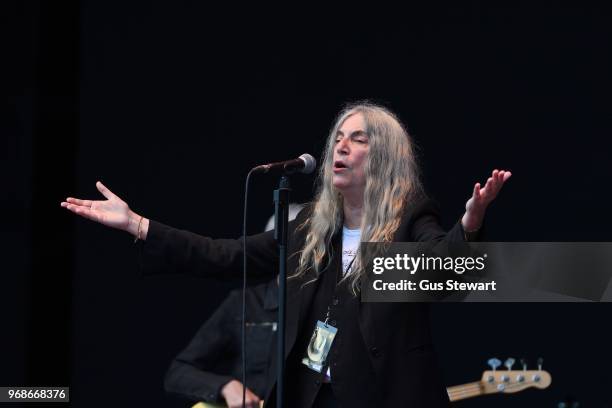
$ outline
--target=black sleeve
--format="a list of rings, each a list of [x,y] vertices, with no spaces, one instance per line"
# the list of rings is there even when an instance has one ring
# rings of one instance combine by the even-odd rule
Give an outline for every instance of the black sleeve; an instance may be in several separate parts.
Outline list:
[[[243,247],[242,239],[213,239],[195,234],[188,231],[176,229],[155,221],[151,219],[146,240],[139,243],[139,265],[141,272],[145,275],[149,275],[165,273],[174,274],[189,274],[223,278],[236,278],[241,276]],[[249,274],[253,276],[270,277],[277,267],[277,250],[272,231],[267,232],[247,237],[248,261]],[[227,272],[234,275],[226,276]]]
[[[410,239],[415,242],[423,242],[422,251],[432,256],[474,256],[460,220],[447,232],[440,226],[438,205],[433,201],[428,199],[420,202],[415,206],[412,214],[413,220]],[[481,278],[480,274],[468,272],[463,274],[457,274],[451,270],[447,271],[438,271],[434,274],[430,273],[427,278],[432,281],[441,282],[451,279],[461,282]],[[421,293],[424,301],[439,301],[443,300],[454,301],[460,301],[468,294],[457,291],[438,291],[440,292]],[[482,228],[476,236],[476,240],[482,239]]]
[[[416,242],[431,241],[450,241],[457,242],[466,241],[465,233],[460,220],[447,232],[441,227],[439,217],[439,210],[437,204],[432,200],[426,199],[417,203],[412,213],[412,220],[413,220],[410,239]],[[482,234],[478,233],[478,239],[481,239]]]
[[[173,360],[166,374],[164,385],[166,391],[173,394],[178,395],[191,401],[224,402],[220,394],[221,388],[234,378],[230,375],[219,374],[218,366],[221,362],[239,358],[240,354],[236,352],[234,343],[236,339],[240,338],[240,333],[235,333],[232,325],[226,323],[235,319],[236,313],[239,312],[240,299],[233,293],[202,326],[186,348]]]

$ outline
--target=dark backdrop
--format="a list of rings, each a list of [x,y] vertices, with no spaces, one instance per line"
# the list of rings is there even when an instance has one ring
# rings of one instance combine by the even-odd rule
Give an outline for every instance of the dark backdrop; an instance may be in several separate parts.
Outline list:
[[[2,247],[8,261],[3,272],[3,314],[8,336],[3,336],[1,384],[71,384],[73,406],[185,406],[164,396],[161,383],[167,365],[235,283],[168,277],[143,279],[137,274],[135,250],[129,236],[75,217],[58,207],[64,196],[98,198],[94,183],[99,179],[140,213],[165,223],[215,237],[236,237],[240,234],[244,175],[254,164],[291,158],[308,151],[318,157],[334,117],[345,102],[365,99],[383,103],[399,114],[417,141],[426,187],[442,206],[445,227],[457,221],[476,181],[484,182],[492,168],[508,168],[515,174],[486,216],[492,241],[608,241],[610,222],[609,164],[611,43],[610,13],[604,9],[578,5],[424,7],[400,9],[364,7],[280,9],[260,5],[245,9],[233,3],[224,9],[197,1],[99,2],[22,2],[6,13],[12,65],[7,82],[3,175],[7,180],[3,207],[6,229]],[[446,304],[433,306],[435,338],[447,385],[478,380],[489,356],[543,358],[554,380],[549,390],[468,400],[457,407],[553,406],[569,394],[588,406],[610,406],[610,304]],[[249,231],[259,231],[272,212],[273,178],[258,177],[252,184]],[[312,178],[295,177],[293,199],[302,202],[312,197]]]

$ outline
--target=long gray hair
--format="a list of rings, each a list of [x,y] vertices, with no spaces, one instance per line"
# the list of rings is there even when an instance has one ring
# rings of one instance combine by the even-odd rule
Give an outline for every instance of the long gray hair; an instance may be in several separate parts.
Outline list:
[[[308,229],[304,246],[300,252],[299,265],[293,277],[303,276],[310,268],[318,275],[327,266],[322,264],[331,248],[330,242],[335,234],[342,229],[344,213],[342,195],[332,184],[333,168],[333,156],[337,132],[347,118],[358,113],[362,114],[369,139],[369,150],[365,167],[366,184],[364,195],[361,242],[391,242],[395,232],[400,224],[403,211],[409,202],[423,193],[412,140],[396,116],[386,108],[367,102],[360,102],[346,107],[339,113],[329,135],[324,152],[318,180],[318,188],[311,215],[300,227]],[[359,254],[350,271],[343,279],[350,279],[350,284],[354,294],[358,293],[360,279],[365,272],[363,257]]]

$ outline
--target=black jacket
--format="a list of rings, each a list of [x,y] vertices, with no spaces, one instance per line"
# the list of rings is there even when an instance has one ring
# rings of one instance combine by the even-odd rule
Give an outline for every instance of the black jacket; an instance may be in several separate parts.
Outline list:
[[[224,402],[220,392],[221,388],[234,378],[242,382],[241,336],[242,318],[242,290],[236,290],[231,292],[210,318],[203,324],[189,344],[172,362],[166,375],[164,384],[166,391],[191,401]],[[247,387],[263,399],[269,382],[268,359],[275,344],[277,312],[277,285],[273,282],[246,289],[246,297],[247,379]]]
[[[432,347],[428,310],[428,305],[423,303],[360,303],[359,316],[359,326],[373,369],[372,387],[376,388],[376,394],[382,397],[379,407],[447,407],[449,402]],[[242,240],[213,239],[173,228],[151,221],[147,238],[142,247],[141,266],[144,273],[185,273],[211,277],[229,278],[228,271],[240,271],[242,259]],[[464,232],[459,221],[447,234],[441,227],[437,209],[431,201],[424,199],[408,207],[394,238],[394,242],[433,241],[464,241]],[[286,357],[290,354],[295,344],[298,332],[305,321],[304,305],[308,305],[313,298],[315,285],[302,285],[313,276],[307,276],[303,279],[288,279],[287,296]],[[247,238],[249,273],[256,276],[269,276],[270,271],[277,269],[277,248],[272,232],[266,232]],[[305,239],[306,229],[295,229],[309,216],[307,209],[302,211],[294,221],[290,222],[288,268],[289,274],[297,268],[298,256],[290,256],[302,248]],[[341,264],[341,239],[335,239],[329,268],[339,268]],[[342,365],[344,372],[337,372],[338,377],[349,378],[363,368],[359,366],[351,366],[350,362]],[[356,389],[333,390],[341,395],[358,394],[367,390]],[[271,368],[277,366],[274,352],[269,363]],[[268,398],[274,394],[274,384],[269,384]],[[350,356],[350,344],[345,344],[349,349],[346,354]],[[231,278],[241,278],[237,273]]]

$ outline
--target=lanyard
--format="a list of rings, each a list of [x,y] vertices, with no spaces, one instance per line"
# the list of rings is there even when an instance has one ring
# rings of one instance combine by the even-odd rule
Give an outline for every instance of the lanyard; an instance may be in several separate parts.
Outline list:
[[[349,272],[358,254],[358,252],[357,251],[346,268],[343,273],[343,277]]]

